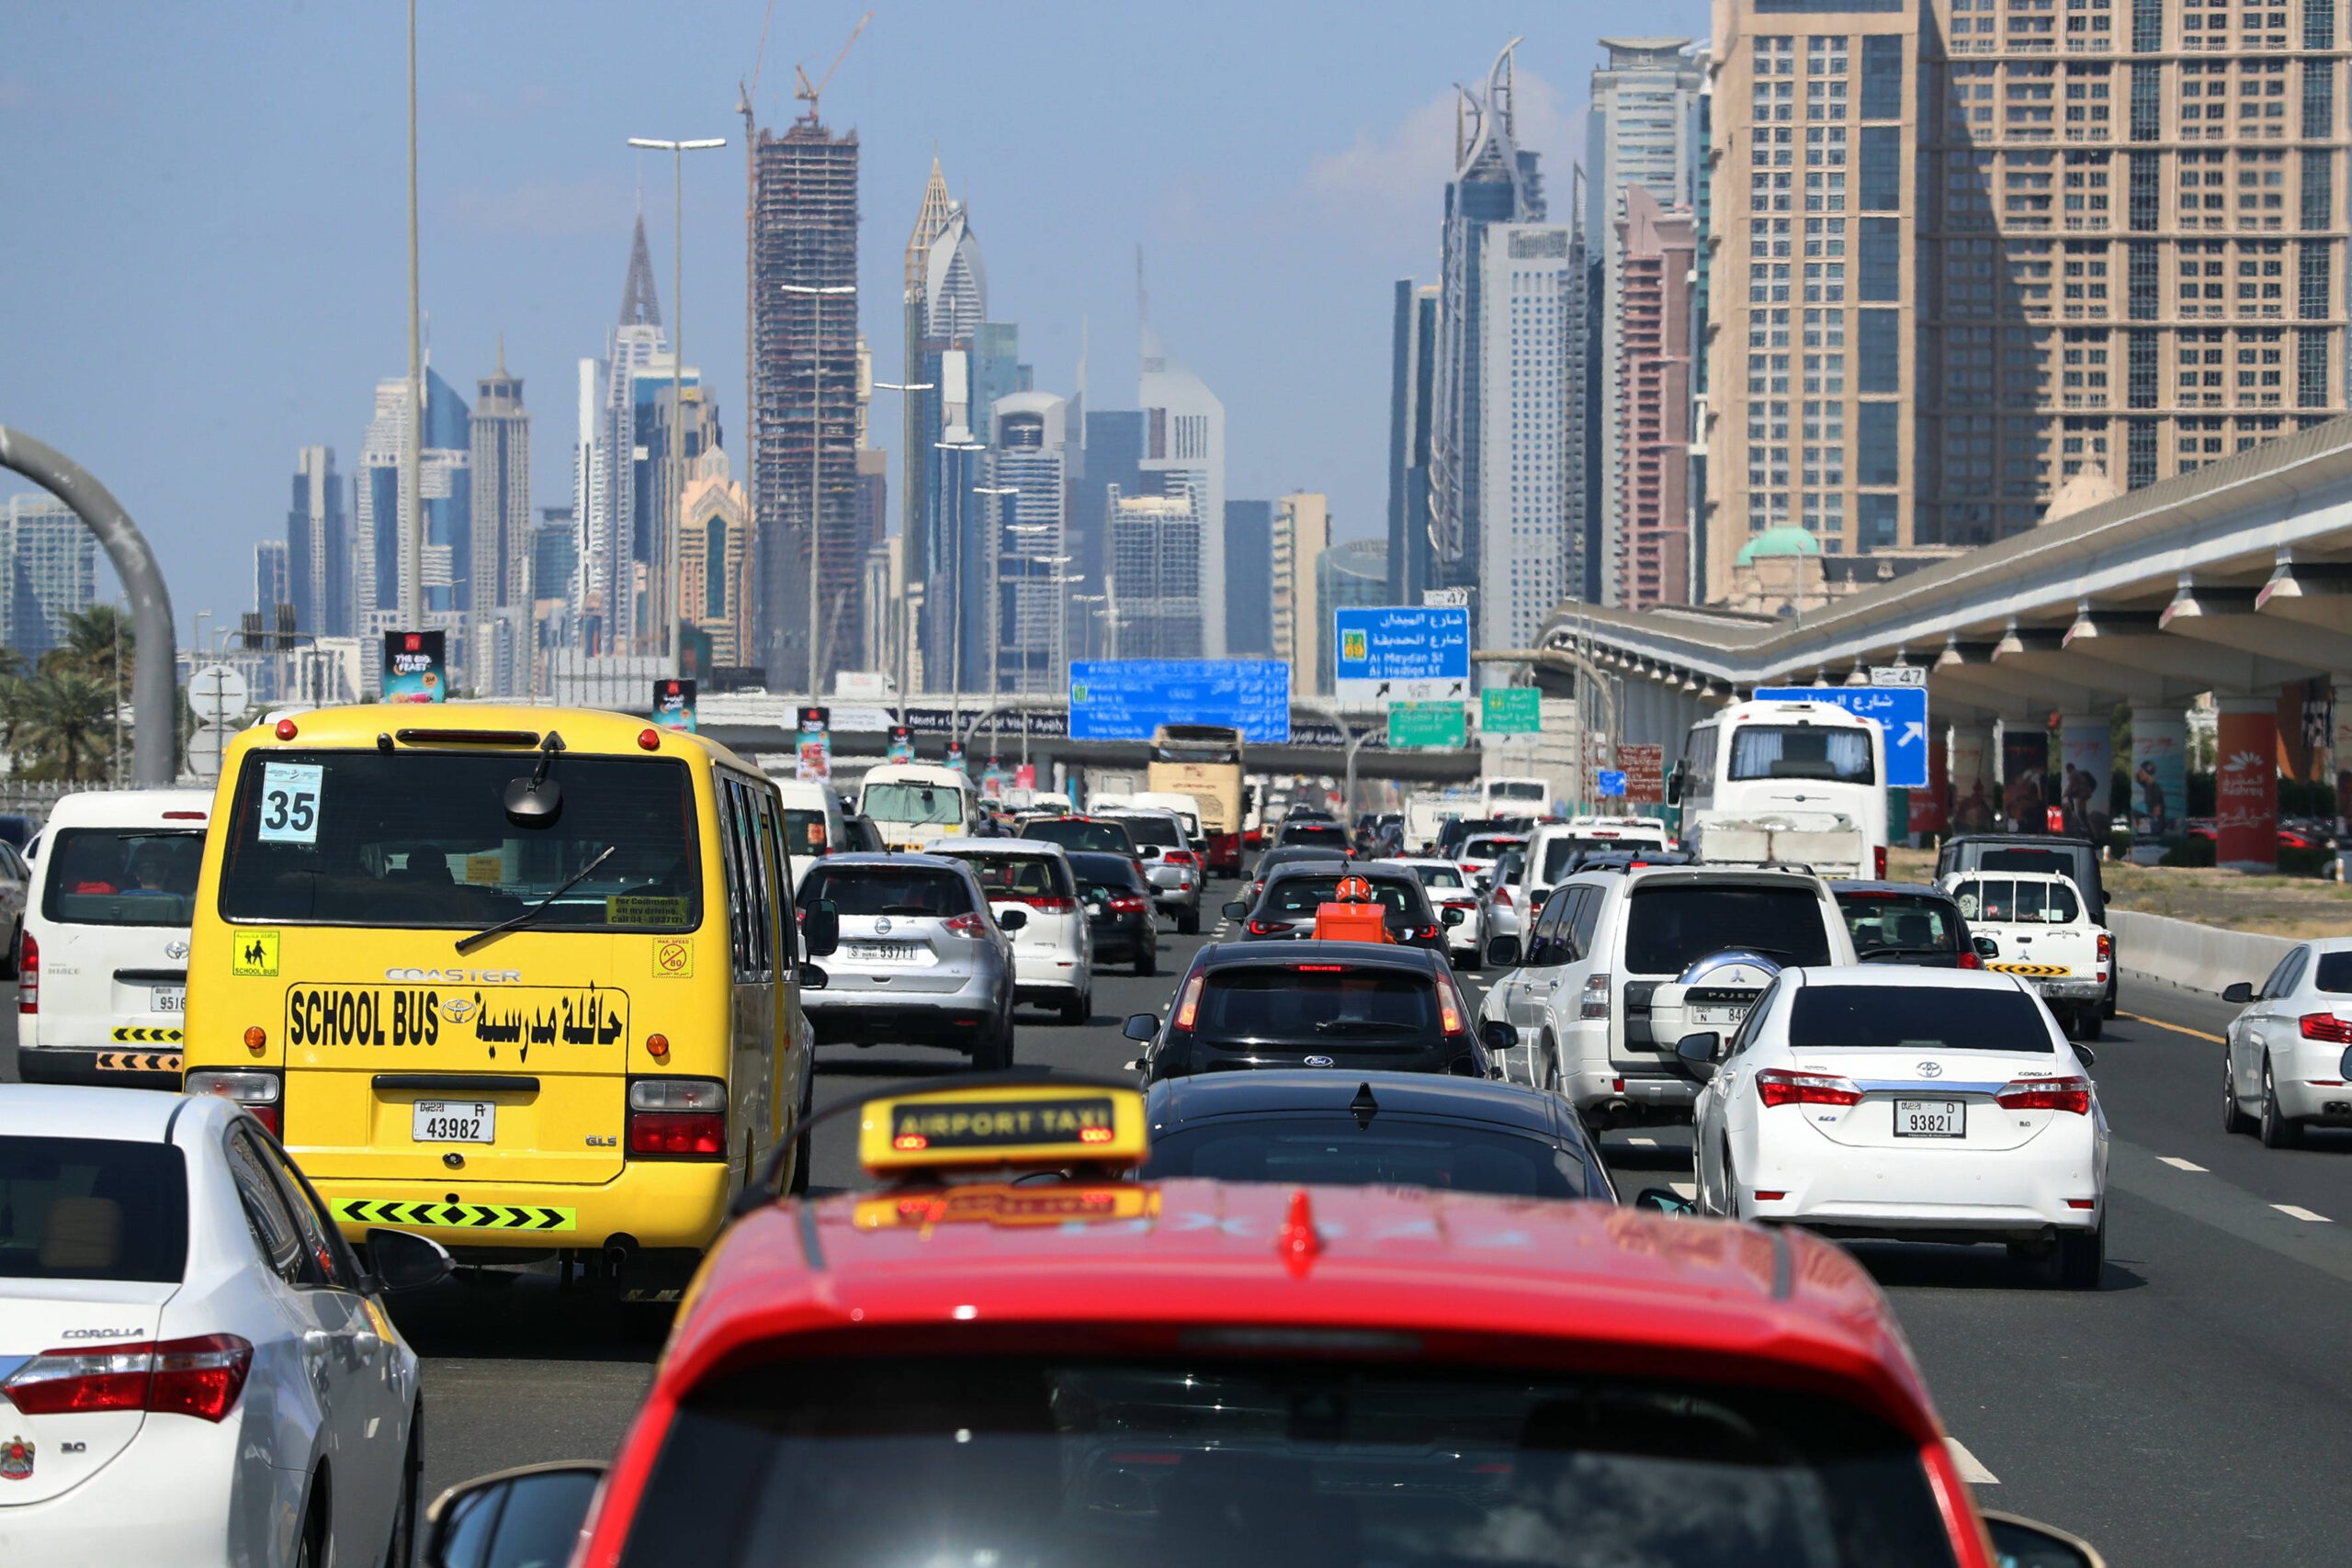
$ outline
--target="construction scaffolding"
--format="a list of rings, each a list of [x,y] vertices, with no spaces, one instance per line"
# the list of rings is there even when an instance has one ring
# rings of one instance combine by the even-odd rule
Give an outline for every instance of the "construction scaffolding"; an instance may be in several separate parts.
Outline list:
[[[754,141],[751,269],[752,373],[751,436],[761,553],[760,645],[772,689],[784,691],[806,676],[810,694],[822,692],[826,671],[812,670],[808,604],[811,503],[815,497],[821,576],[819,584],[827,664],[865,646],[862,580],[869,540],[857,506],[856,457],[858,301],[854,293],[810,294],[792,289],[851,289],[857,282],[859,144],[854,131],[836,138],[811,116],[803,116],[781,135],[761,129]]]

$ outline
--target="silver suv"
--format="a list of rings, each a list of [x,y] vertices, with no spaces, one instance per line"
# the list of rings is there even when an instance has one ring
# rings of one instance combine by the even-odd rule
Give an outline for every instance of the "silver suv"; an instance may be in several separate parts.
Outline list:
[[[1133,807],[1104,811],[1097,814],[1125,825],[1136,846],[1157,911],[1171,915],[1181,934],[1196,934],[1200,929],[1204,868],[1180,818],[1170,811]]]
[[[979,1069],[1003,1068],[1013,1061],[1016,975],[1011,933],[1025,927],[1027,916],[1020,908],[993,913],[970,867],[958,860],[921,853],[851,853],[825,857],[810,866],[795,898],[803,914],[828,901],[839,914],[839,945],[822,963],[822,987],[803,989],[802,1005],[820,1043],[940,1044],[963,1051]]]

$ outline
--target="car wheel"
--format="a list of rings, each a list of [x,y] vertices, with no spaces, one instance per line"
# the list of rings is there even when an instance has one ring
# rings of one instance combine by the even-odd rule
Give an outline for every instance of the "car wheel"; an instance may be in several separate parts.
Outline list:
[[[1201,928],[1201,918],[1197,908],[1178,912],[1176,919],[1176,930],[1180,934],[1197,935]]]
[[[2103,1032],[2103,1015],[2098,1004],[2090,1004],[2075,1013],[2075,1038],[2086,1043],[2095,1043],[2101,1038]]]
[[[1061,1022],[1067,1026],[1082,1026],[1088,1022],[1091,1014],[1091,995],[1074,998],[1060,1004],[1058,1016]]]
[[[1727,1142],[1723,1148],[1721,1163],[1721,1173],[1724,1204],[1718,1212],[1722,1217],[1736,1220],[1741,1218],[1736,1171]],[[1702,1187],[1701,1196],[1703,1201],[1704,1192]]]
[[[2266,1057],[2263,1072],[2259,1135],[2264,1147],[2271,1149],[2283,1149],[2296,1147],[2300,1142],[2300,1125],[2283,1115],[2278,1101],[2269,1061]]]
[[[409,1437],[392,1527],[383,1560],[388,1568],[408,1568],[414,1561],[418,1506],[418,1488],[422,1468],[422,1401],[412,1411]]]
[[[2075,1291],[2097,1291],[2100,1286],[2104,1262],[2104,1216],[2098,1228],[2088,1233],[2072,1232],[2062,1234],[2049,1252],[2045,1267],[2047,1282],[2057,1288]]]
[[[0,953],[0,979],[16,980],[20,977],[19,957],[21,953],[22,923],[18,920],[12,931],[6,951]]]
[[[2253,1133],[2256,1126],[2255,1120],[2245,1113],[2238,1101],[2234,1085],[2234,1075],[2230,1055],[2225,1048],[2224,1058],[2225,1086],[2223,1130],[2226,1134],[2233,1135]]]
[[[809,1190],[813,1172],[813,1134],[803,1130],[796,1140],[793,1174],[787,1187],[787,1195],[805,1196]],[[799,1114],[800,1125],[805,1129],[813,1112],[813,1092],[814,1063],[805,1074]]]
[[[1156,976],[1157,970],[1156,940],[1148,936],[1139,950],[1133,967],[1134,976],[1146,977]]]
[[[295,1568],[331,1568],[332,1548],[325,1488],[321,1480],[314,1478],[311,1496],[304,1517],[295,1560]]]

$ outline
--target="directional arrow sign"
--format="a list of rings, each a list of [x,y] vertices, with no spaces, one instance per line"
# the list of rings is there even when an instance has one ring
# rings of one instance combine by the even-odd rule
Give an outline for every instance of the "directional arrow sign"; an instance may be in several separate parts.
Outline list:
[[[1759,688],[1754,693],[1757,700],[1805,701],[1833,705],[1877,721],[1885,732],[1886,786],[1919,788],[1928,784],[1928,692],[1920,687],[1831,686],[1799,688]]]

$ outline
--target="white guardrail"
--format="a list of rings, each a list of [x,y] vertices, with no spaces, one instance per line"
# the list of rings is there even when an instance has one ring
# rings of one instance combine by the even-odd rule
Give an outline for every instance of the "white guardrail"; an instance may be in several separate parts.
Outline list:
[[[2216,995],[2230,984],[2243,980],[2258,987],[2295,942],[2288,938],[2231,931],[2172,918],[2109,908],[2109,916],[2122,969],[2138,976]]]

